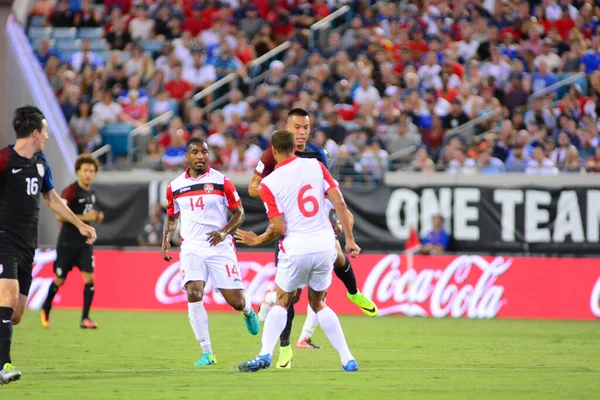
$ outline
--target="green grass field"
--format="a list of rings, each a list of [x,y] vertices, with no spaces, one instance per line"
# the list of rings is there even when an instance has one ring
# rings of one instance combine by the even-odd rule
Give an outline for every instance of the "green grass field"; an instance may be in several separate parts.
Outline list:
[[[342,323],[351,348],[362,370],[357,373],[342,373],[338,356],[319,329],[315,335],[315,342],[324,346],[323,350],[296,350],[292,370],[271,370],[244,374],[236,371],[236,365],[255,356],[259,350],[260,336],[249,336],[239,314],[210,314],[211,338],[219,363],[214,367],[194,368],[193,364],[201,352],[194,338],[185,313],[157,313],[93,312],[93,316],[100,324],[98,331],[85,331],[78,328],[79,311],[54,310],[52,317],[52,330],[44,331],[39,324],[37,313],[28,311],[22,324],[16,327],[13,343],[13,363],[24,373],[21,381],[0,387],[0,398],[5,399],[198,399],[244,398],[339,399],[593,399],[600,398],[600,325],[596,322],[491,320],[443,320],[391,317],[372,319],[365,317],[342,317]],[[305,316],[298,316],[293,335],[296,339]]]

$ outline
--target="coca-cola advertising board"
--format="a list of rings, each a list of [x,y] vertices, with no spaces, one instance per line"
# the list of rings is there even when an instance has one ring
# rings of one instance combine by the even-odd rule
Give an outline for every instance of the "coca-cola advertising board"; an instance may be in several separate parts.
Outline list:
[[[428,317],[586,319],[600,318],[600,260],[593,259],[502,257],[483,257],[475,255],[414,256],[409,265],[407,256],[392,254],[365,254],[352,261],[360,291],[377,303],[381,316],[390,314]],[[96,279],[95,309],[142,310],[187,310],[186,295],[180,289],[179,263],[176,256],[169,262],[163,261],[158,251],[100,251],[95,251]],[[245,286],[255,305],[260,303],[266,290],[274,288],[273,282],[276,271],[273,252],[238,252],[239,270]],[[33,271],[34,277],[29,300],[30,309],[40,309],[53,276],[53,263],[56,257],[55,250],[37,251]],[[75,270],[55,298],[56,307],[74,308],[82,306],[83,282]],[[338,314],[362,314],[360,310],[347,300],[344,287],[335,277],[326,301]],[[206,287],[204,300],[208,311],[233,311],[209,282]],[[304,294],[297,310],[302,313],[308,304]]]

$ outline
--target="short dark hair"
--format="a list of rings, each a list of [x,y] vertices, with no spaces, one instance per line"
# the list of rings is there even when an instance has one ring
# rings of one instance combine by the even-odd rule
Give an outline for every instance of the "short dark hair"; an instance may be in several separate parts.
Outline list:
[[[287,120],[289,120],[292,116],[309,117],[309,115],[307,111],[301,108],[294,108],[289,112],[287,116]]]
[[[186,153],[189,149],[189,147],[193,144],[206,144],[206,142],[202,139],[197,137],[193,137],[189,139],[186,144]],[[208,145],[207,146],[208,148]]]
[[[33,131],[37,130],[41,131],[43,127],[42,121],[44,120],[44,114],[35,106],[28,105],[26,106],[20,107],[15,110],[12,122],[14,130],[18,139],[29,137]]]
[[[286,154],[293,154],[295,150],[295,141],[294,134],[287,130],[276,130],[273,134],[271,139],[272,145],[275,150],[280,153]]]
[[[94,157],[90,155],[81,155],[76,159],[75,166],[75,172],[79,171],[84,164],[90,164],[94,166],[95,168],[95,172],[98,172],[100,166],[98,160]]]

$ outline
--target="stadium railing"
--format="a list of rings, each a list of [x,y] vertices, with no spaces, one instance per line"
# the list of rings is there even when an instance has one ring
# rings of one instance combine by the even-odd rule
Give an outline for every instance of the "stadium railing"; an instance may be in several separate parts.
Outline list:
[[[533,93],[529,98],[529,105],[531,105],[535,99],[539,97],[544,96],[553,92],[557,92],[559,98],[564,95],[564,91],[561,96],[561,89],[568,85],[572,85],[579,84],[584,92],[586,91],[587,82],[586,79],[586,74],[583,72],[572,74],[562,74],[563,79],[545,88]]]
[[[174,115],[173,111],[169,110],[155,118],[133,130],[129,133],[128,138],[127,161],[128,166],[133,166],[133,164],[140,148],[145,148],[148,141],[145,139],[141,145],[137,141],[138,137],[146,138],[153,133],[153,128],[159,125],[167,124]]]
[[[98,158],[106,154],[109,159],[112,159],[112,147],[110,144],[106,144],[93,152],[91,154],[93,157]]]
[[[347,21],[334,29],[343,29],[349,22],[351,15],[352,7],[345,5],[321,20],[316,22],[310,27],[309,31],[308,46],[310,50],[315,49],[317,42],[322,47],[326,46],[327,34],[326,28],[327,29],[331,30],[332,23],[338,19],[344,17]]]

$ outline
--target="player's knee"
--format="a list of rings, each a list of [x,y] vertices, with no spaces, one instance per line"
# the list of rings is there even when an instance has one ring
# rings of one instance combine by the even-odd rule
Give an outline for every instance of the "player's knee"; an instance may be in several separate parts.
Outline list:
[[[309,298],[309,304],[311,308],[315,313],[318,312],[325,307],[325,304],[322,299],[319,298],[319,299],[312,297],[314,298]]]
[[[203,288],[199,285],[197,285],[189,283],[186,287],[186,291],[188,299],[188,302],[197,302],[202,301],[203,297]]]
[[[65,283],[65,279],[63,278],[55,277],[54,282],[55,286],[60,287]]]
[[[84,284],[89,286],[94,284],[94,277],[92,276],[93,277],[84,278]]]
[[[337,256],[334,262],[334,268],[344,268],[346,265],[346,257],[341,251],[339,252],[338,252]]]
[[[231,307],[237,311],[241,311],[244,310],[246,304],[245,303],[245,298],[242,296],[234,299],[233,300],[230,305],[231,305]]]

